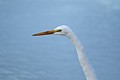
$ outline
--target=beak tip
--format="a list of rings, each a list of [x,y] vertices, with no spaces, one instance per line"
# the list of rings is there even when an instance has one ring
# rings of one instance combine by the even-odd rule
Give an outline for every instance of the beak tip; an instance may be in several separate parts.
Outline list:
[[[36,36],[36,34],[31,35],[34,36]]]

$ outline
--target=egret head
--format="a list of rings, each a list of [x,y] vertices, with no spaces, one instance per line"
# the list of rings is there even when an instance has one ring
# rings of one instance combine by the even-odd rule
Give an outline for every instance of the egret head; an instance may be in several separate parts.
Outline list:
[[[68,26],[62,25],[60,26],[59,26],[56,28],[52,30],[47,31],[34,34],[33,35],[33,36],[37,36],[48,35],[52,34],[65,36],[70,37],[70,36],[72,32],[71,30]]]

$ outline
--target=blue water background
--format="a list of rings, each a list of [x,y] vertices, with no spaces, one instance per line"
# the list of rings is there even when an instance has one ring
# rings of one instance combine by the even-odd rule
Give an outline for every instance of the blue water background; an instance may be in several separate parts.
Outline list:
[[[95,71],[99,80],[120,80],[120,0],[0,0],[0,80],[85,80],[85,77],[81,67],[78,61],[76,51],[70,40],[65,37],[57,36],[50,36],[36,37],[30,36],[34,33],[53,29],[58,26],[63,24],[69,26],[74,32],[78,37],[84,47],[84,51]]]

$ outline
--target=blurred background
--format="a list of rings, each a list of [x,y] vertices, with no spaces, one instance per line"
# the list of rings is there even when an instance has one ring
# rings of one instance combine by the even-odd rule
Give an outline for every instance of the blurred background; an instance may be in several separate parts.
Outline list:
[[[93,67],[99,80],[120,80],[120,62],[119,64],[120,58],[120,0],[0,0],[0,80],[85,80],[85,77],[78,60],[75,48],[74,47],[70,40],[65,37],[61,36],[51,36],[33,37],[32,34],[37,32],[44,31],[55,28],[60,25],[66,25],[70,27],[78,37],[84,47],[84,51],[89,60]]]

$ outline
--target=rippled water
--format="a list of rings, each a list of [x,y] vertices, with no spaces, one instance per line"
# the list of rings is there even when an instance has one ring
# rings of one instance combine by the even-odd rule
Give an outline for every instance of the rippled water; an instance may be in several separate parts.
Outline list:
[[[70,26],[75,33],[78,37],[84,47],[84,50],[86,55],[90,61],[96,73],[99,80],[119,80],[120,76],[120,65],[119,61],[120,55],[120,36],[119,38],[120,32],[120,0],[90,0],[92,1],[86,0],[54,0],[50,1],[46,0],[42,1],[42,0],[0,0],[0,80],[85,80],[85,77],[78,61],[75,49],[72,44],[66,37],[57,36],[31,37],[32,34],[37,32],[46,30],[53,29],[58,26],[64,24]]]

